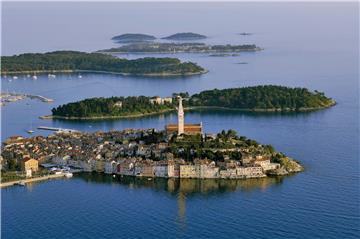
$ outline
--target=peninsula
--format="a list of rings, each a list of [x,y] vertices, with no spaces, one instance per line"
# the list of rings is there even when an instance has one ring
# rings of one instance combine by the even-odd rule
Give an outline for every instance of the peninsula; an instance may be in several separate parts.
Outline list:
[[[146,43],[135,43],[118,47],[107,49],[97,51],[100,53],[223,53],[250,52],[263,50],[261,48],[253,44],[237,45],[209,45],[202,43],[167,43],[150,42]]]
[[[204,91],[190,96],[186,93],[175,93],[171,96],[162,98],[158,96],[153,97],[141,96],[98,98],[91,98],[72,103],[64,104],[52,109],[52,115],[44,118],[71,119],[80,119],[84,120],[91,119],[121,118],[140,117],[174,111],[177,104],[179,95],[184,98],[184,104],[185,110],[214,109],[218,109],[259,112],[285,112],[292,111],[296,112],[316,110],[326,108],[332,106],[336,103],[333,99],[327,97],[321,92],[315,91],[313,92],[305,88],[294,88],[272,85],[258,86],[217,90],[219,89]]]
[[[11,137],[4,142],[1,152],[2,174],[2,182],[19,180],[25,178],[25,174],[30,175],[47,175],[50,171],[54,173],[64,170],[72,172],[94,172],[141,177],[190,178],[213,178],[236,179],[259,178],[275,175],[285,175],[302,171],[303,167],[296,161],[282,153],[277,151],[270,145],[262,145],[255,141],[239,135],[233,130],[223,131],[216,134],[178,135],[152,129],[129,129],[122,131],[98,132],[93,133],[77,132],[61,132],[47,136],[37,136],[29,138],[25,138],[18,136]]]
[[[165,37],[161,38],[163,39],[170,40],[182,41],[195,40],[206,39],[207,37],[207,36],[195,33],[189,32],[185,32],[187,33],[178,33]]]
[[[113,37],[112,40],[113,40],[119,43],[126,43],[137,42],[152,41],[156,39],[156,37],[151,35],[134,33],[125,33],[127,34],[118,35]]]
[[[29,74],[44,73],[67,72],[83,72],[106,73],[128,75],[166,76],[182,76],[206,73],[206,70],[194,63],[190,62],[182,62],[176,58],[156,58],[150,57],[131,60],[118,58],[107,54],[93,53],[89,53],[74,51],[54,51],[56,52],[40,53],[35,54],[31,53],[11,56],[1,56],[1,75],[12,74]]]

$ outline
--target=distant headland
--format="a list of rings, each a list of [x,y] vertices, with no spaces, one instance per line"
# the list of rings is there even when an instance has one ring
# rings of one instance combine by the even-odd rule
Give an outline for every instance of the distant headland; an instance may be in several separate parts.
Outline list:
[[[52,116],[43,116],[43,118],[70,119],[78,119],[82,120],[141,117],[174,111],[177,104],[177,96],[184,98],[184,106],[186,110],[213,109],[220,109],[241,111],[264,112],[297,112],[317,110],[329,107],[335,105],[335,101],[325,96],[324,93],[316,91],[312,92],[305,88],[293,88],[281,86],[269,85],[251,87],[237,88],[218,90],[218,89],[203,91],[197,94],[190,96],[186,93],[175,93],[171,96],[162,98],[158,96],[154,97],[139,96],[100,98],[91,98],[72,103],[65,104],[52,109]]]
[[[102,53],[225,53],[248,52],[259,51],[263,49],[253,44],[237,45],[207,45],[203,43],[166,43],[150,42],[145,43],[135,43],[118,47],[96,51]]]
[[[185,32],[187,33],[178,33],[165,37],[161,38],[163,39],[170,40],[182,41],[195,40],[206,39],[207,37],[207,36],[195,33],[189,32]]]
[[[83,72],[106,73],[126,75],[161,76],[182,76],[206,73],[207,71],[195,63],[189,62],[182,62],[176,58],[158,58],[150,57],[131,60],[118,58],[107,54],[93,53],[89,53],[74,51],[54,51],[56,52],[40,53],[32,53],[10,56],[1,56],[1,75],[12,74],[31,74],[44,73],[67,72]]]

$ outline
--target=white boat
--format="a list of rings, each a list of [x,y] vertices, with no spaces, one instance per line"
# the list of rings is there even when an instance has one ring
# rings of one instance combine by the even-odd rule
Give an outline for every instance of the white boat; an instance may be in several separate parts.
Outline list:
[[[51,79],[57,78],[56,77],[56,75],[54,74],[48,74],[48,78]]]
[[[27,130],[27,133],[31,134],[35,132],[32,130]]]
[[[32,78],[35,80],[37,79],[37,76],[35,75],[34,74]]]
[[[30,74],[27,74],[27,78],[30,78]]]
[[[69,178],[73,177],[73,174],[71,172],[67,172],[63,175],[67,178]]]
[[[14,81],[15,80],[19,78],[17,76],[13,76]]]
[[[81,79],[82,77],[82,75],[78,75],[78,78]]]
[[[23,181],[19,181],[19,182],[14,184],[21,186],[25,186],[25,182]]]

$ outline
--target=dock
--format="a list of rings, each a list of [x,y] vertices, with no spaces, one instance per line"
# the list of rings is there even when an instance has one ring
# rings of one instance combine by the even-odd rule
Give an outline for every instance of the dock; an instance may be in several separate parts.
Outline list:
[[[25,94],[25,96],[30,98],[31,99],[38,99],[42,101],[43,102],[53,102],[54,100],[50,98],[45,97],[40,95],[35,95]]]
[[[7,182],[1,182],[0,184],[0,188],[2,188],[12,186],[16,184],[18,184],[22,182],[26,184],[27,183],[29,183],[41,181],[58,178],[64,178],[64,174],[55,174],[51,175],[43,176],[31,178],[19,180]]]
[[[44,130],[46,130],[58,132],[64,132],[71,133],[80,132],[80,131],[72,129],[61,128],[51,127],[44,126],[41,126],[37,127],[37,129]]]

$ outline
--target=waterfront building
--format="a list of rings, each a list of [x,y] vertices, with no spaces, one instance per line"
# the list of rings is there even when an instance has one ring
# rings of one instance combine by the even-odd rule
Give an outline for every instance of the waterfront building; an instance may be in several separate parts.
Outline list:
[[[270,170],[274,170],[280,168],[280,164],[276,163],[272,163],[270,162],[270,158],[268,157],[257,157],[254,164],[262,167],[265,172]]]
[[[197,178],[198,176],[198,171],[196,166],[194,165],[180,165],[180,178]]]
[[[198,124],[185,124],[184,119],[184,111],[182,103],[182,99],[183,98],[179,97],[178,114],[178,124],[170,124],[166,125],[166,130],[167,134],[177,133],[177,135],[188,134],[202,134],[202,123]]]
[[[114,160],[112,161],[105,162],[105,171],[103,171],[107,174],[111,174],[116,172],[117,166],[117,164]]]
[[[21,163],[21,167],[22,171],[28,172],[29,169],[32,172],[37,172],[38,170],[38,162],[37,160],[32,158],[27,157],[23,159]]]
[[[236,167],[236,173],[238,178],[253,178],[266,177],[266,174],[264,174],[263,169],[261,166],[254,166],[250,167]]]

